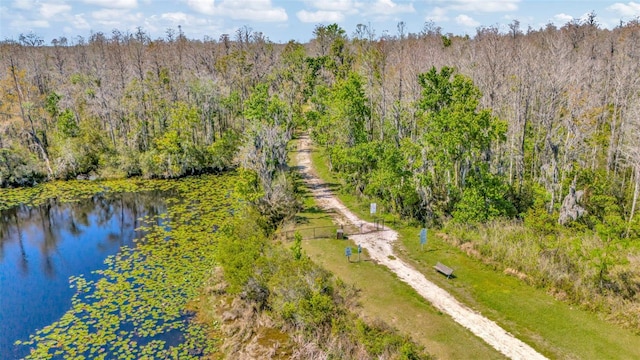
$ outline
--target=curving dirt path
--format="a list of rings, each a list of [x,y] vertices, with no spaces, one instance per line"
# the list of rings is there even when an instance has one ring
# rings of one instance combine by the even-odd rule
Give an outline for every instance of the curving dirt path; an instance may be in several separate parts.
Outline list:
[[[306,134],[300,139],[298,147],[297,162],[303,177],[310,189],[317,202],[322,208],[335,210],[337,216],[336,220],[340,223],[348,222],[357,227],[362,227],[363,234],[349,234],[349,238],[368,250],[369,256],[378,263],[390,268],[400,279],[408,284],[435,307],[475,334],[504,355],[512,359],[524,359],[529,360],[546,358],[531,347],[513,336],[495,323],[469,308],[458,301],[447,292],[428,280],[418,271],[395,256],[392,244],[398,237],[397,232],[388,228],[382,231],[373,232],[375,225],[361,219],[344,206],[332,193],[328,186],[316,176],[312,168],[311,157],[311,142]]]

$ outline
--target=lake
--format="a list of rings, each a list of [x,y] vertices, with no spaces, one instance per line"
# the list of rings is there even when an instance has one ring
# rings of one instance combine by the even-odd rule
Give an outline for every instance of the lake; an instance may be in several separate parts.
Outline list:
[[[0,212],[0,359],[20,359],[28,354],[28,348],[13,346],[15,340],[25,340],[37,330],[58,320],[71,306],[71,298],[76,291],[69,286],[69,277],[83,275],[88,281],[96,278],[92,271],[105,268],[104,261],[106,257],[117,253],[122,246],[132,246],[135,239],[145,235],[138,229],[140,217],[162,215],[167,209],[162,191],[138,193],[100,194],[77,202],[63,203],[50,199],[42,205],[34,207],[21,206]]]

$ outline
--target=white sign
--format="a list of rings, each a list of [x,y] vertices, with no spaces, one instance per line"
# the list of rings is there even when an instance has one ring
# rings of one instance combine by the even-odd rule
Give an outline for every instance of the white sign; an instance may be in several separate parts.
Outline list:
[[[370,214],[372,214],[372,215],[376,213],[376,203],[371,203],[370,206]]]

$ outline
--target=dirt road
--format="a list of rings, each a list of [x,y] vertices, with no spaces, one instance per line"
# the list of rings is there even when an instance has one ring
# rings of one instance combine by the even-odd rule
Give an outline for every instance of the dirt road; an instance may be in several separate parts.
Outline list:
[[[362,227],[364,234],[349,234],[349,238],[367,250],[370,257],[378,263],[388,267],[402,280],[415,289],[418,293],[435,307],[475,334],[504,355],[512,359],[524,359],[529,360],[546,358],[528,345],[516,338],[492,321],[462,304],[447,292],[428,280],[419,272],[401,260],[394,254],[393,243],[399,237],[396,231],[390,229],[374,232],[369,232],[374,229],[374,224],[361,219],[344,206],[334,195],[326,184],[316,176],[312,168],[311,159],[311,141],[306,135],[300,139],[297,157],[297,162],[301,169],[302,175],[305,181],[310,188],[317,202],[322,208],[335,210],[337,222],[345,224],[347,222],[357,227]]]

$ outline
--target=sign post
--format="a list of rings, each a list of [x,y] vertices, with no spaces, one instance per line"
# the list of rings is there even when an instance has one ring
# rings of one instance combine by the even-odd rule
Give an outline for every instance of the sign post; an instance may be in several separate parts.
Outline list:
[[[352,251],[351,247],[346,247],[345,252],[345,254],[349,262],[350,262],[350,256],[352,255]]]
[[[427,230],[426,228],[422,228],[420,232],[420,240],[421,250],[423,250],[424,246],[427,242]]]

